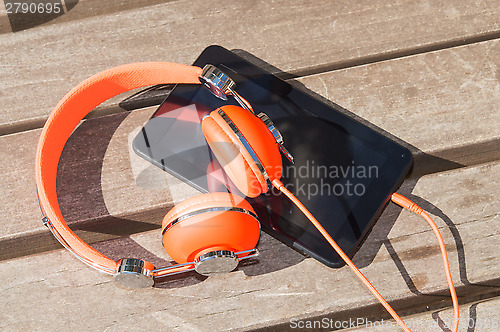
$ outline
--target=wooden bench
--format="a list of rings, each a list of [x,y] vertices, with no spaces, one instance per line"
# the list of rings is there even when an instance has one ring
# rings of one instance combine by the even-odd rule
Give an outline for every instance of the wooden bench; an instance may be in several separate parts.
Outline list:
[[[399,190],[434,215],[448,248],[453,276],[462,305],[463,331],[491,331],[486,322],[500,324],[499,309],[500,275],[498,198],[500,194],[500,40],[500,5],[486,1],[473,6],[457,1],[424,4],[404,0],[360,4],[344,1],[328,1],[271,3],[246,1],[209,5],[202,1],[143,1],[133,4],[116,1],[101,6],[97,1],[81,1],[65,14],[41,26],[14,33],[9,31],[5,12],[0,7],[0,136],[0,193],[4,221],[0,227],[1,291],[0,329],[9,330],[30,329],[51,330],[115,330],[138,327],[171,330],[288,330],[293,321],[388,320],[388,314],[353,276],[349,268],[332,269],[301,255],[263,232],[258,246],[263,254],[229,274],[205,279],[194,274],[168,279],[151,289],[137,291],[121,288],[108,277],[82,265],[60,246],[41,223],[34,183],[34,155],[42,125],[55,104],[74,85],[95,72],[120,64],[138,61],[172,61],[190,64],[207,45],[216,44],[240,50],[242,55],[325,101],[338,103],[359,120],[410,148],[415,158],[414,171]],[[143,161],[130,150],[130,139],[155,110],[154,106],[132,111],[124,110],[155,104],[168,90],[162,90],[124,101],[130,94],[116,98],[99,107],[91,119],[84,121],[68,142],[59,169],[58,186],[61,208],[72,228],[84,239],[114,259],[129,256],[143,257],[158,265],[170,260],[162,248],[159,231],[162,216],[177,202],[197,194],[194,189]],[[451,318],[449,299],[437,244],[425,221],[390,204],[353,260],[406,320],[435,322],[444,331]],[[414,331],[440,330],[419,325]],[[371,331],[386,330],[387,326],[373,326]],[[472,330],[466,326],[470,320],[476,323]]]

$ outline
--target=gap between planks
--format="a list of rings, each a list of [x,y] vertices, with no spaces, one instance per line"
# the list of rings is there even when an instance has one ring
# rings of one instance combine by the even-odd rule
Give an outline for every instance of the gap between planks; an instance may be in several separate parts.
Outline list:
[[[343,61],[335,62],[319,66],[315,66],[305,69],[292,70],[288,72],[284,72],[276,68],[272,73],[285,81],[344,69],[353,68],[365,65],[409,57],[416,55],[448,49],[459,47],[482,42],[500,39],[500,31],[493,31],[493,32],[481,34],[465,38],[460,38],[444,42],[432,43],[426,45],[364,57]],[[135,93],[141,94],[140,90],[133,93],[124,94],[127,98],[122,102],[98,107],[85,119],[119,113],[124,111],[159,105],[171,90],[172,85],[166,85],[162,88],[152,90],[149,88],[141,90],[147,92],[140,97],[128,100]],[[20,121],[16,121],[6,124],[0,124],[0,137],[2,136],[35,129],[42,128],[46,121],[47,117],[37,117]]]
[[[423,314],[429,315],[431,311],[438,312],[453,308],[448,294],[441,292],[421,294],[416,298],[393,301],[389,301],[389,303],[407,324],[411,321],[411,316],[417,316]],[[402,331],[397,326],[397,324],[381,305],[377,303],[364,306],[326,314],[309,316],[302,320],[313,321],[322,321],[326,319],[333,322],[338,321],[356,321],[359,317],[372,322],[390,321],[394,322],[394,331]],[[493,281],[489,281],[487,286],[482,283],[477,283],[471,292],[471,286],[460,286],[456,287],[457,292],[462,292],[467,288],[467,295],[459,298],[460,311],[462,318],[465,314],[463,310],[465,306],[472,305],[486,301],[496,301],[500,296],[500,277]],[[267,326],[265,326],[249,327],[249,330],[256,332],[271,332],[290,331],[290,320]],[[357,331],[355,329],[334,328],[328,331]],[[459,327],[461,331],[467,325],[461,321]],[[485,289],[494,290],[489,293],[484,291]],[[363,331],[370,330],[367,328],[359,328]],[[443,331],[451,331],[448,329],[443,329]]]

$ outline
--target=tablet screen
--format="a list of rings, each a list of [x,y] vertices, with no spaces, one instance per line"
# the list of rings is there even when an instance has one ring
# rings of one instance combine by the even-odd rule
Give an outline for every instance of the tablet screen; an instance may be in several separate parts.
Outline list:
[[[257,114],[263,111],[270,117],[283,136],[284,144],[294,157],[294,165],[284,158],[282,182],[308,208],[345,252],[352,256],[382,210],[390,195],[401,182],[411,165],[411,152],[391,140],[281,80],[219,47],[207,48],[194,65],[202,66],[210,62],[236,81],[238,93],[249,101]],[[134,149],[139,155],[204,192],[226,190],[236,190],[227,177],[222,173],[204,138],[201,128],[201,119],[214,109],[229,104],[238,105],[234,100],[223,101],[217,98],[201,85],[177,85],[134,140]],[[249,200],[259,216],[263,230],[330,266],[339,266],[343,264],[341,259],[305,217],[285,196],[276,190]]]

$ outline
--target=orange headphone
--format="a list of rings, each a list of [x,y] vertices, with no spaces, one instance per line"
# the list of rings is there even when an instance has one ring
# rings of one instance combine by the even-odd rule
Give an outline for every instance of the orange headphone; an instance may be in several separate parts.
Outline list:
[[[241,197],[230,193],[207,193],[183,201],[170,210],[164,218],[162,225],[163,244],[170,257],[179,264],[157,269],[153,264],[141,259],[124,258],[116,262],[97,251],[74,234],[64,220],[58,204],[56,188],[56,179],[58,163],[65,144],[74,129],[85,116],[99,104],[123,92],[147,86],[166,83],[203,84],[217,97],[226,100],[228,96],[234,97],[242,107],[227,105],[214,110],[202,120],[202,129],[209,146],[226,173],[241,193],[249,197],[255,197],[275,187],[288,197],[306,216],[347,264],[382,304],[403,329],[410,331],[398,315],[306,208],[281,182],[282,161],[280,151],[293,162],[293,158],[284,147],[280,133],[269,118],[263,113],[255,115],[250,104],[235,91],[235,83],[216,67],[209,65],[202,68],[167,62],[147,62],[130,64],[108,69],[85,80],[69,92],[57,105],[44,126],[38,146],[36,158],[36,183],[44,223],[61,244],[83,262],[98,270],[114,275],[116,281],[131,287],[145,287],[154,285],[154,278],[194,270],[203,275],[208,275],[232,271],[240,260],[259,255],[256,247],[260,234],[260,224],[250,204]],[[458,304],[449,269],[444,244],[440,242],[448,281],[456,312],[456,327],[458,327]],[[406,198],[393,193],[393,201],[420,214],[425,214]]]

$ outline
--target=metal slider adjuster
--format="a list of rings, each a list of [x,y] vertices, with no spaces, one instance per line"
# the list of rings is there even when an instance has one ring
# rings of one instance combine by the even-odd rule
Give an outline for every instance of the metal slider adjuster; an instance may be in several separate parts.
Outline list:
[[[281,134],[270,118],[264,113],[259,113],[257,116],[267,126],[269,130],[273,135],[275,139],[278,144],[280,150],[283,154],[292,164],[294,163],[294,159],[290,152],[285,148],[283,138]]]
[[[241,106],[255,114],[251,107],[235,90],[236,84],[233,80],[222,71],[213,65],[208,64],[205,65],[199,78],[200,82],[212,92],[217,97],[223,100],[227,100],[229,96],[233,96]],[[266,125],[274,137],[282,154],[293,164],[294,163],[294,159],[290,152],[283,146],[283,139],[281,134],[272,121],[264,112],[257,115]],[[227,121],[227,116],[221,115]],[[255,160],[251,150],[249,152]],[[263,172],[265,179],[267,175]],[[259,167],[260,162],[256,162]],[[246,145],[246,142],[241,142]]]
[[[217,97],[223,100],[228,100],[228,96],[232,96],[240,105],[242,107],[254,113],[253,111],[240,95],[235,91],[236,83],[228,76],[222,71],[216,67],[210,64],[205,65],[199,78],[200,82],[206,87]]]
[[[147,288],[153,286],[154,282],[154,278],[173,275],[191,271],[195,271],[200,274],[206,276],[232,272],[237,266],[239,261],[258,256],[259,252],[257,248],[238,252],[234,252],[229,250],[216,250],[208,252],[197,257],[194,261],[151,270],[146,267],[147,262],[141,259],[125,258],[119,261],[117,270],[114,276],[115,281],[127,287],[136,288]]]
[[[117,271],[114,275],[115,281],[127,287],[136,288],[145,288],[153,286],[154,280],[150,270],[145,267],[145,261],[138,259],[129,258],[125,258],[120,260],[118,266]]]
[[[254,162],[257,166],[267,184],[268,190],[272,190],[272,184],[269,177],[268,173],[255,152],[249,143],[237,127],[222,109],[218,109],[218,113],[222,118],[229,126],[234,133],[245,148]]]
[[[229,250],[213,250],[195,257],[193,261],[156,269],[151,263],[139,259],[127,258],[121,259],[118,263],[118,267],[114,277],[117,282],[125,286],[135,288],[145,288],[154,285],[154,277],[163,277],[193,271],[205,276],[230,272],[235,269],[240,261],[249,258],[257,256],[259,253],[257,249],[252,249],[236,252]],[[209,212],[233,212],[242,213],[250,216],[258,221],[257,215],[251,211],[242,208],[231,206],[220,206],[201,209],[181,215],[170,223],[162,232],[163,234],[175,225],[194,216]]]

